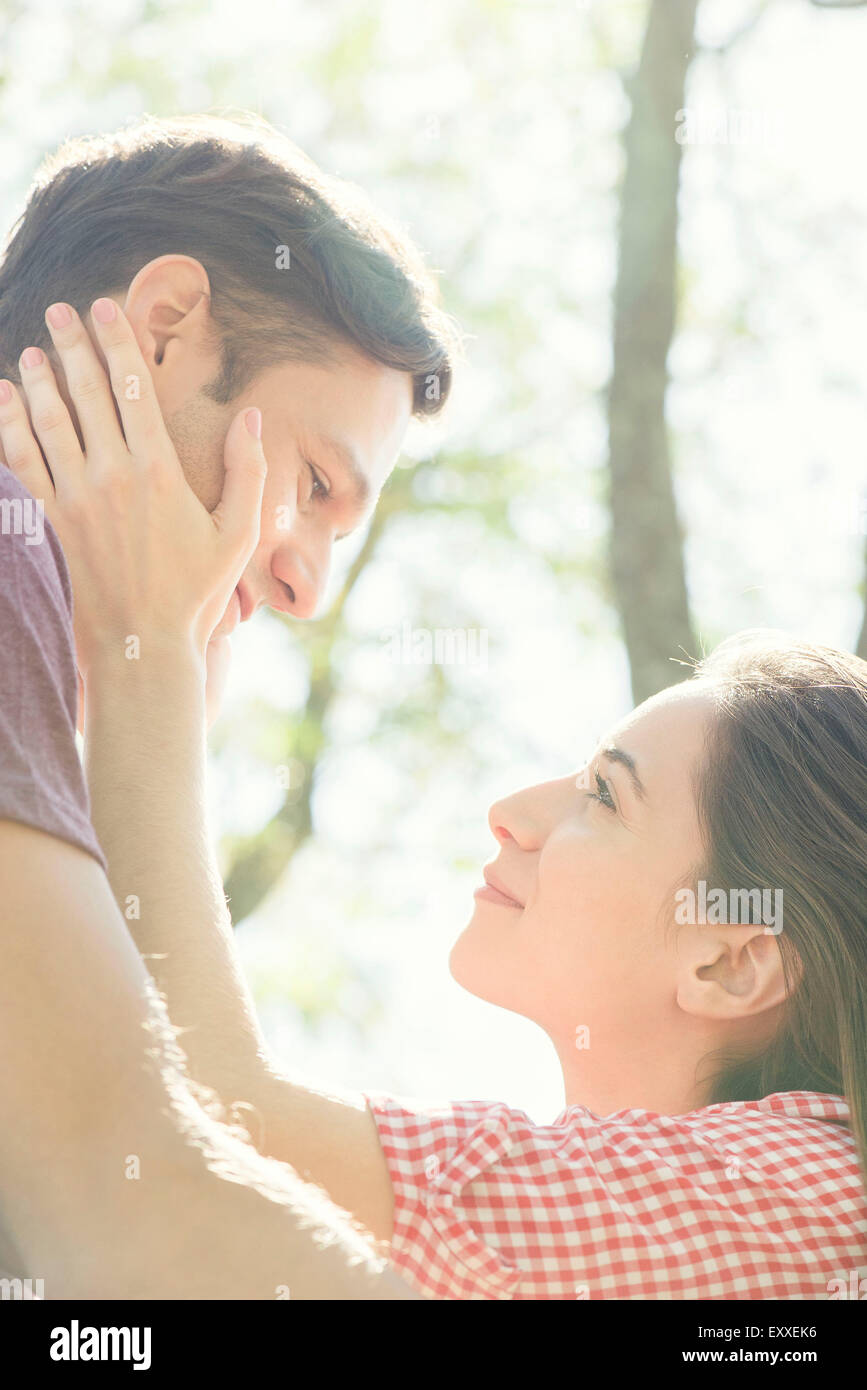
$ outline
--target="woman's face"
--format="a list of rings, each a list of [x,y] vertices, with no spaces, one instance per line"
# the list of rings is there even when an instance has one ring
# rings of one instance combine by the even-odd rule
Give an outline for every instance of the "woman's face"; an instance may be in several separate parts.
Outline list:
[[[702,758],[713,705],[708,690],[695,682],[668,690],[650,700],[611,731],[582,772],[520,791],[494,804],[488,817],[500,851],[484,871],[491,888],[477,890],[474,915],[451,951],[450,966],[455,979],[474,994],[535,1020],[560,1047],[593,1046],[594,1041],[629,1046],[647,1027],[660,1027],[676,1013],[675,949],[675,890],[703,854],[691,779]],[[584,1042],[576,1030],[588,1029]]]

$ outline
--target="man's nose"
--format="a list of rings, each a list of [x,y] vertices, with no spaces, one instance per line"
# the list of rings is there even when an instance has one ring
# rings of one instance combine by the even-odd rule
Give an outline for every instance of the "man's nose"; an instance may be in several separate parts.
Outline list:
[[[287,550],[274,555],[271,571],[284,599],[272,605],[301,620],[313,619],[322,599],[328,578],[328,557],[308,557],[296,551]]]

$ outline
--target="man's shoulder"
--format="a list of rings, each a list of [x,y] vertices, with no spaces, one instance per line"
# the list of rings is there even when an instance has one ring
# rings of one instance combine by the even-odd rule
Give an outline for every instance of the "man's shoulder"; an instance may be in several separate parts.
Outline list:
[[[30,494],[4,466],[0,466],[0,821],[19,822],[84,849],[106,866],[90,820],[87,792],[76,746],[77,684],[69,572],[56,534],[45,516],[42,502]]]

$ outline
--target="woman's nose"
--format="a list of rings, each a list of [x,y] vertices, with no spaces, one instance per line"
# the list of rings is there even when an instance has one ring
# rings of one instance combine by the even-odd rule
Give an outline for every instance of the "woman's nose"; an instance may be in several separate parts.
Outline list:
[[[556,824],[567,811],[574,798],[573,778],[567,778],[522,789],[494,803],[489,810],[488,821],[492,833],[499,843],[515,842],[520,849],[527,851],[538,851]]]
[[[530,809],[525,803],[522,792],[516,792],[494,803],[490,808],[488,815],[488,822],[492,833],[499,844],[513,843],[522,848],[528,848],[533,837],[533,818],[528,813]]]

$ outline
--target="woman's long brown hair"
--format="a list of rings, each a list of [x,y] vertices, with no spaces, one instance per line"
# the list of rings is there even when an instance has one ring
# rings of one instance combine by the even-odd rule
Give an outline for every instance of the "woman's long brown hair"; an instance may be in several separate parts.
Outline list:
[[[732,889],[757,885],[782,890],[783,926],[778,938],[790,993],[775,1038],[756,1056],[718,1054],[710,1103],[760,1098],[776,1092],[808,1089],[846,1097],[863,1170],[867,1175],[867,663],[854,656],[822,646],[749,632],[727,641],[697,667],[696,678],[714,692],[717,713],[695,791],[708,854],[701,872],[707,883]]]

